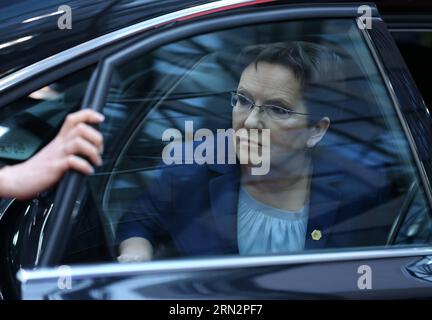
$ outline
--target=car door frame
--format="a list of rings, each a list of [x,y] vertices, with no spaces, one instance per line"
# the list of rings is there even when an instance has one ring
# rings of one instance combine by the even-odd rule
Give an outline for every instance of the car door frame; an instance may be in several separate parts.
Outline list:
[[[339,296],[366,297],[356,294],[355,281],[359,269],[352,266],[377,263],[377,269],[383,268],[387,265],[407,266],[403,276],[413,275],[407,270],[432,254],[432,247],[420,248],[355,250],[343,252],[322,252],[310,254],[270,257],[247,257],[188,260],[146,262],[142,264],[126,265],[108,264],[84,267],[71,267],[68,274],[74,282],[86,281],[91,283],[87,289],[100,283],[114,281],[125,281],[126,277],[141,278],[147,284],[156,273],[186,272],[184,277],[204,272],[218,272],[223,273],[237,268],[249,274],[252,268],[285,268],[289,270],[314,266],[318,263],[325,265],[331,265],[335,268],[351,267],[353,283],[351,291],[334,291]],[[431,116],[422,117],[427,113],[424,105],[417,104],[421,97],[388,31],[374,8],[373,28],[362,32],[385,83],[400,120],[409,143],[430,203],[432,202],[429,180],[431,172],[422,160],[427,158],[425,153],[431,148],[431,135],[424,137],[413,136],[411,130],[416,131],[419,122],[413,122],[413,118],[427,127],[421,126],[422,133],[430,133]],[[108,73],[114,65],[126,60],[138,50],[149,51],[163,44],[188,36],[216,30],[222,25],[226,28],[245,25],[242,21],[246,21],[250,24],[312,18],[358,18],[357,5],[339,5],[327,6],[318,5],[290,5],[283,8],[270,9],[251,13],[247,12],[199,21],[199,29],[194,21],[176,29],[169,29],[154,37],[150,36],[144,40],[106,58],[98,65],[97,88],[93,93],[91,85],[88,96],[92,109],[101,110],[109,81]],[[50,283],[55,297],[66,298],[73,296],[73,291],[60,293],[55,289],[59,279],[65,278],[65,273],[57,268],[44,268],[34,271],[21,270],[18,276],[28,297],[46,298],[48,293],[32,293],[29,284]],[[76,202],[77,190],[81,187],[82,179],[68,177],[61,199],[68,203],[69,212],[63,213],[70,217],[72,209]],[[411,294],[414,298],[425,293],[431,296],[430,284],[414,277],[413,283],[421,283],[420,289]],[[43,267],[49,267],[58,254],[46,255]],[[382,297],[383,289],[365,296],[370,297]],[[412,118],[405,119],[405,111],[411,111],[415,111]],[[238,293],[231,292],[234,297],[248,298]],[[321,297],[320,292],[314,292],[311,297]],[[394,49],[389,57],[386,51],[390,48]],[[416,105],[405,103],[413,100],[413,94]],[[204,297],[197,292],[192,298]],[[397,62],[398,73],[392,64]],[[274,297],[282,297],[273,290]],[[262,272],[274,274],[275,270]],[[256,275],[251,275],[251,279],[256,279]],[[413,288],[407,287],[407,293]],[[302,291],[292,290],[296,294]],[[381,42],[374,41],[377,37]],[[101,277],[95,279],[96,274]]]

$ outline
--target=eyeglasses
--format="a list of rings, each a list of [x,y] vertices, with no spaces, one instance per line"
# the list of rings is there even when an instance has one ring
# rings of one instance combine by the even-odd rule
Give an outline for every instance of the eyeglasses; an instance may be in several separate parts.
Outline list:
[[[239,111],[244,112],[251,112],[254,107],[260,108],[260,112],[262,109],[268,117],[274,120],[284,120],[290,118],[293,114],[304,115],[309,115],[309,113],[305,113],[297,112],[291,110],[284,107],[273,105],[261,105],[263,106],[256,105],[254,101],[247,97],[242,94],[232,91],[231,94],[231,104],[233,108],[236,107]]]

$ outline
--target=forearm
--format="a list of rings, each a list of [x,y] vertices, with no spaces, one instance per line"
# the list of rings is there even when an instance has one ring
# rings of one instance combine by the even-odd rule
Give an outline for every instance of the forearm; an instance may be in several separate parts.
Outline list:
[[[120,262],[145,261],[151,260],[153,255],[153,248],[151,244],[147,239],[140,237],[133,237],[122,241],[119,247],[120,255],[118,258],[119,263]]]
[[[5,166],[0,169],[0,198],[13,198],[15,193],[16,193],[15,187],[14,170],[12,166]]]
[[[0,197],[5,198],[15,198],[23,200],[31,199],[38,196],[38,194],[54,186],[63,176],[66,171],[73,170],[86,174],[90,174],[94,172],[93,165],[102,165],[101,155],[103,147],[103,139],[102,134],[88,124],[96,124],[104,121],[104,116],[90,109],[86,109],[68,115],[56,137],[47,145],[36,154],[26,161],[16,165],[10,166],[6,166],[0,169]]]

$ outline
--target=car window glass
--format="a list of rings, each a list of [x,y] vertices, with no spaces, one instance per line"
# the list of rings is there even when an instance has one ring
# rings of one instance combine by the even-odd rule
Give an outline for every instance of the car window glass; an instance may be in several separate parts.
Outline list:
[[[38,89],[23,97],[18,99],[7,105],[3,106],[0,118],[0,161],[4,164],[22,161],[27,159],[37,152],[44,145],[51,140],[59,129],[66,115],[70,112],[79,108],[88,82],[92,71],[95,68],[92,66],[73,73],[65,77]]]
[[[354,20],[309,20],[242,27],[206,34],[168,44],[115,67],[104,112],[107,118],[101,128],[105,137],[104,165],[87,181],[88,195],[80,210],[82,215],[98,217],[102,223],[112,259],[123,261],[229,255],[234,256],[285,254],[316,250],[394,246],[427,245],[431,242],[430,210],[411,151],[393,104],[368,48]],[[73,247],[68,255],[85,251],[92,239],[83,242],[77,229],[70,242]]]

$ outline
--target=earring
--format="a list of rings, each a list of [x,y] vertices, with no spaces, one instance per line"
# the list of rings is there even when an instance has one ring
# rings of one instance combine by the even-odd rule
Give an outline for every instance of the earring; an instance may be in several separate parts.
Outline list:
[[[315,143],[311,141],[313,139],[311,138],[307,141],[306,146],[306,147],[310,149],[314,147],[315,145]]]

